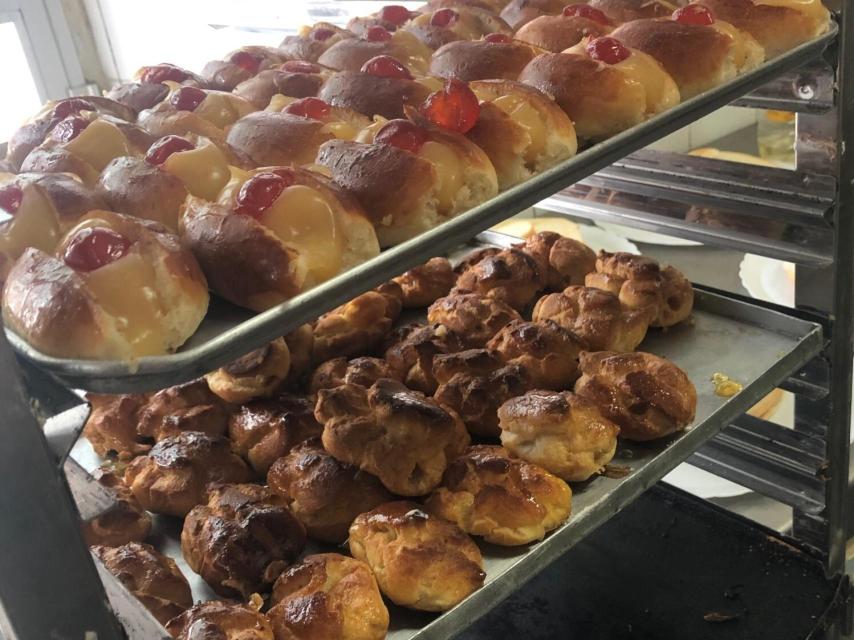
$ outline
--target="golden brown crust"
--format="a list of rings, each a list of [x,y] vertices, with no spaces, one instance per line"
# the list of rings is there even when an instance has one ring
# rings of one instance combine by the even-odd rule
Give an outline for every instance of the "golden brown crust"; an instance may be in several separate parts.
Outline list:
[[[313,398],[287,394],[281,394],[273,399],[253,402],[240,407],[231,417],[229,423],[229,435],[233,451],[243,456],[259,475],[264,475],[275,461],[286,454],[297,445],[305,440],[321,434],[322,426],[314,418],[314,402]]]
[[[271,490],[284,497],[290,509],[303,524],[311,538],[325,542],[339,544],[346,540],[349,528],[356,516],[392,499],[391,495],[376,477],[349,464],[339,461],[323,449],[320,437],[309,439],[293,448],[287,455],[279,459],[271,466],[266,479]]]
[[[324,425],[323,442],[325,449],[338,459],[377,475],[386,488],[399,495],[414,496],[424,495],[437,486],[446,467],[468,444],[469,438],[459,417],[440,407],[435,401],[409,389],[399,382],[382,378],[369,389],[355,385],[344,385],[319,392],[314,416]]]
[[[561,291],[572,285],[583,285],[587,274],[595,270],[596,262],[596,254],[587,245],[574,239],[565,237],[555,232],[543,231],[535,234],[528,238],[519,248],[528,253],[535,259],[540,266],[541,273],[545,274],[547,288],[553,291]]]
[[[183,517],[195,506],[204,502],[208,484],[231,482],[237,483],[251,481],[252,473],[239,456],[231,452],[229,440],[222,438],[213,438],[199,432],[183,432],[157,443],[146,456],[137,457],[127,467],[124,479],[138,501],[148,511]]]
[[[290,72],[278,69],[267,69],[248,79],[238,84],[234,90],[234,94],[249,101],[258,109],[266,108],[273,96],[278,94],[298,99],[317,95],[324,81],[324,76],[320,74]]]
[[[349,108],[370,117],[377,115],[390,119],[405,117],[404,105],[419,106],[431,92],[425,85],[412,80],[381,77],[353,71],[334,73],[325,83],[317,96],[335,106]]]
[[[566,0],[511,0],[501,11],[501,18],[507,22],[511,27],[515,31],[538,16],[545,14],[555,15],[560,13],[566,4]]]
[[[271,396],[282,384],[289,374],[291,362],[290,351],[284,338],[277,338],[263,347],[255,350],[206,376],[207,382],[214,393],[227,402],[238,404],[247,402],[255,398]]]
[[[255,166],[294,165],[301,165],[313,162],[318,150],[324,142],[335,139],[331,132],[322,131],[327,124],[320,121],[284,113],[271,111],[260,111],[243,117],[232,125],[226,137],[228,144],[251,159]]]
[[[612,30],[611,26],[580,16],[567,16],[559,15],[545,15],[539,16],[528,22],[518,30],[515,37],[519,40],[548,51],[559,52],[574,46],[587,37],[596,38],[606,35]]]
[[[523,68],[537,55],[537,51],[528,45],[517,41],[506,43],[493,43],[483,40],[474,41],[458,40],[447,44],[438,49],[433,55],[430,67],[431,74],[445,78],[457,78],[467,83],[476,80],[499,79],[516,80]]]
[[[226,484],[209,490],[207,504],[195,506],[186,517],[181,535],[181,548],[188,565],[204,579],[218,595],[247,599],[251,594],[268,589],[281,572],[298,557],[306,544],[305,529],[289,510],[282,498],[265,487],[254,484]]]
[[[529,382],[530,388],[542,389],[561,390],[570,388],[578,375],[578,355],[587,346],[578,336],[549,319],[538,322],[514,321],[507,325],[494,336],[487,345],[487,349],[494,351],[498,358],[506,364],[519,366],[525,374]]]
[[[694,292],[691,282],[679,271],[668,264],[661,272],[662,278],[662,305],[659,310],[658,316],[651,326],[658,327],[669,327],[687,319],[693,310]]]
[[[105,96],[137,112],[137,113],[153,107],[165,99],[169,94],[169,89],[166,85],[159,83],[128,82],[114,86]]]
[[[332,388],[345,384],[354,384],[369,387],[382,378],[398,379],[398,372],[389,363],[382,359],[370,357],[360,357],[349,360],[343,357],[329,360],[321,364],[313,373],[309,386],[310,393],[316,393],[320,390]]]
[[[507,401],[498,409],[502,445],[512,454],[524,460],[539,465],[559,477],[570,482],[583,481],[600,472],[615,454],[619,427],[603,416],[596,404],[580,396],[567,392],[532,391],[524,395]]]
[[[432,10],[443,8],[470,7],[489,10],[496,14],[500,12],[507,3],[507,0],[429,0],[423,7]]]
[[[448,294],[455,282],[456,276],[450,263],[445,257],[435,257],[393,279],[401,287],[403,295],[402,301],[404,308],[414,308],[427,307],[439,298]]]
[[[429,47],[435,50],[453,41],[479,39],[491,33],[500,33],[512,36],[512,28],[493,11],[472,6],[459,6],[454,8],[457,17],[447,26],[433,25],[432,14],[424,14],[416,16],[401,28],[411,33]]]
[[[407,501],[387,503],[359,516],[350,528],[349,545],[352,555],[370,566],[383,593],[396,604],[425,611],[444,611],[451,608],[482,586],[485,577],[480,551],[471,539],[455,525],[421,510],[420,505]]]
[[[436,354],[452,353],[462,350],[464,346],[457,334],[450,332],[444,325],[438,324],[423,325],[409,324],[393,329],[386,342],[385,359],[397,373],[394,377],[400,377],[409,388],[430,395],[434,394],[438,385],[433,372],[433,361]]]
[[[532,319],[537,322],[551,319],[561,326],[571,331],[583,340],[591,349],[600,350],[608,349],[624,351],[632,351],[640,344],[646,334],[650,319],[649,311],[643,310],[637,311],[623,308],[618,297],[612,293],[598,289],[580,286],[570,286],[561,293],[550,294],[540,298],[533,310]]]
[[[284,62],[289,58],[273,47],[257,46],[244,46],[228,54],[225,60],[215,60],[206,64],[201,73],[207,85],[212,89],[224,91],[233,91],[242,82],[257,74],[231,61],[236,54],[244,53],[253,56],[258,62],[258,70],[263,71]]]
[[[163,625],[193,605],[192,594],[187,580],[178,568],[174,560],[156,551],[151,545],[132,542],[119,547],[93,546],[92,551],[104,565],[154,616]]]
[[[268,613],[277,640],[384,640],[388,629],[389,615],[370,567],[361,561],[334,553],[307,556],[304,560],[281,575],[274,586],[272,600],[275,605]]]
[[[75,224],[79,219],[90,211],[109,208],[107,202],[99,191],[86,185],[74,175],[58,173],[21,173],[16,176],[16,181],[25,184],[34,184],[40,188],[50,201],[56,211],[61,231],[65,231]]]
[[[99,394],[88,394],[87,399],[91,405],[91,411],[83,430],[83,434],[90,443],[97,454],[102,457],[117,456],[119,460],[128,460],[136,456],[145,454],[150,450],[153,440],[141,435],[137,429],[139,416],[148,399],[148,394],[103,395]]]
[[[214,600],[200,603],[168,622],[166,626],[169,633],[177,640],[274,640],[272,628],[266,616],[254,609],[239,603]]]
[[[283,386],[289,389],[299,388],[304,379],[311,369],[314,338],[313,326],[307,322],[285,336],[285,340],[291,356],[291,364],[289,372]]]
[[[222,126],[192,111],[181,110],[175,107],[170,100],[164,100],[153,107],[140,112],[137,123],[156,138],[171,135],[185,136],[192,134],[205,137],[219,144],[224,140],[226,126]],[[231,124],[254,111],[254,106],[249,102],[231,93],[208,90],[208,99],[214,96],[228,103],[229,112],[228,123]]]
[[[678,8],[687,4],[687,0],[590,0],[587,4],[605,13],[614,24],[620,24],[640,19],[651,18],[668,17]]]
[[[484,346],[499,330],[512,321],[521,319],[519,313],[502,301],[474,293],[456,293],[437,300],[428,308],[428,322],[436,324],[441,324],[456,335],[468,348],[479,348]]]
[[[661,438],[683,429],[694,420],[697,402],[696,389],[684,371],[671,362],[648,353],[591,352],[582,354],[580,360],[581,376],[575,386],[576,393],[595,403],[606,417],[615,422],[620,428],[620,436],[630,440],[643,441]]]
[[[326,22],[319,22],[308,28],[303,28],[298,35],[286,36],[279,48],[283,55],[294,60],[303,60],[316,62],[321,54],[333,45],[343,39],[354,37],[354,34],[333,24]],[[313,39],[312,34],[316,30],[327,30],[332,32],[331,36],[322,40]]]
[[[212,392],[204,379],[198,379],[193,381],[161,390],[151,395],[137,415],[137,432],[143,437],[158,441],[185,431],[198,431],[212,437],[225,436],[231,408]]]
[[[91,474],[100,484],[113,492],[116,501],[114,506],[106,512],[84,523],[82,527],[85,541],[88,546],[99,545],[117,547],[132,542],[143,542],[151,532],[152,523],[150,515],[144,511],[118,474],[100,467]]]
[[[526,544],[543,538],[546,533],[559,526],[569,518],[571,507],[571,490],[563,480],[535,465],[513,458],[503,447],[491,445],[479,445],[471,447],[451,464],[445,474],[442,485],[431,496],[425,505],[429,511],[455,524],[467,533],[484,537],[487,542],[508,546]]]
[[[340,41],[326,50],[318,59],[318,63],[330,68],[340,71],[358,72],[367,61],[377,56],[386,55],[397,58],[398,50],[393,40],[379,41],[371,41],[361,38],[350,38]]]
[[[545,286],[545,278],[535,260],[529,254],[517,249],[507,249],[486,256],[459,275],[453,292],[478,294],[503,302],[521,312],[532,302],[537,294]]]

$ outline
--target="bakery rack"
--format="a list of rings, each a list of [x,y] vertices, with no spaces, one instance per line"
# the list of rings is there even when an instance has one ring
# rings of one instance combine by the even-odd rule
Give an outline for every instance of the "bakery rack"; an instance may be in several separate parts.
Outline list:
[[[488,202],[275,309],[251,318],[225,305],[218,306],[193,343],[176,355],[141,360],[136,366],[54,360],[28,349],[14,334],[0,335],[0,487],[0,576],[0,631],[11,640],[166,638],[165,630],[88,554],[78,524],[110,508],[111,500],[69,454],[89,410],[69,387],[116,393],[177,384],[225,363],[416,264],[462,245],[490,226],[534,204],[577,217],[608,220],[797,262],[796,311],[698,287],[696,322],[689,335],[672,334],[647,348],[675,359],[701,388],[709,371],[721,370],[744,381],[744,390],[728,401],[702,389],[697,421],[690,431],[663,444],[621,450],[618,463],[632,468],[625,477],[602,478],[577,491],[571,522],[541,542],[521,550],[487,549],[489,583],[452,611],[438,617],[393,611],[390,638],[656,638],[840,638],[850,632],[848,581],[844,571],[851,389],[854,295],[854,162],[846,161],[845,148],[854,146],[854,71],[844,69],[854,63],[854,8],[837,1],[838,28],[735,80],[592,148]],[[798,166],[796,172],[757,168],[638,149],[736,99],[738,103],[798,112]],[[694,463],[794,508],[793,535],[785,537],[662,486],[641,495],[678,463],[690,457]],[[794,431],[742,414],[777,384],[797,394]],[[515,591],[494,616],[486,613]],[[661,603],[666,594],[677,600],[675,608]],[[745,603],[736,616],[725,604]],[[492,234],[479,241],[504,242]]]

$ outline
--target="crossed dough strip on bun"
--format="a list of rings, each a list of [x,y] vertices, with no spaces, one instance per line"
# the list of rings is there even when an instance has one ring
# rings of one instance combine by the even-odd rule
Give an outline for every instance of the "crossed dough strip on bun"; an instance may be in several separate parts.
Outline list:
[[[177,640],[275,640],[270,623],[266,616],[255,609],[240,603],[215,600],[201,602],[169,621],[166,625],[168,632]]]

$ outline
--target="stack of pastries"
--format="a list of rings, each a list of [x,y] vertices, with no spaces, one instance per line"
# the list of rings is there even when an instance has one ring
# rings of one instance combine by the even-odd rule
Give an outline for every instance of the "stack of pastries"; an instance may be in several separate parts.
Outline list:
[[[829,14],[819,0],[598,0],[567,5],[565,0],[432,0],[416,11],[394,4],[340,27],[326,22],[304,27],[276,47],[246,46],[208,64],[198,73],[167,63],[140,68],[134,78],[101,96],[74,97],[47,104],[12,136],[0,179],[0,281],[4,282],[3,315],[6,325],[45,354],[68,358],[125,360],[174,351],[192,336],[207,311],[208,290],[253,312],[268,309],[379,254],[380,249],[402,242],[573,156],[582,147],[608,138],[744,72],[829,28]],[[142,301],[130,301],[124,290],[145,290]]]
[[[371,640],[385,637],[390,618],[385,602],[423,611],[447,611],[483,585],[487,577],[478,540],[501,546],[526,545],[538,541],[570,519],[573,483],[590,481],[606,469],[621,441],[648,441],[672,436],[693,422],[697,399],[693,384],[677,365],[655,355],[634,350],[647,333],[688,321],[693,307],[693,288],[680,272],[644,256],[593,251],[581,242],[552,232],[540,232],[509,248],[482,248],[454,263],[436,257],[199,380],[149,394],[92,397],[93,412],[83,432],[99,455],[113,459],[125,472],[102,473],[101,482],[118,492],[118,510],[87,525],[86,534],[97,555],[179,639],[189,640],[195,625],[217,629],[227,638]],[[144,543],[151,530],[151,514],[182,519],[181,548],[186,563],[224,600],[189,606],[183,577],[171,561]],[[325,552],[304,554],[308,540]]]

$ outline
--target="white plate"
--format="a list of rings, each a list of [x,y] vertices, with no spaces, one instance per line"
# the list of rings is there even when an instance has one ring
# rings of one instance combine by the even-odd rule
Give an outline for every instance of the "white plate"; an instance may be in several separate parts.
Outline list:
[[[752,254],[746,254],[739,268],[739,276],[742,284],[752,297],[764,301],[793,307],[795,295],[794,264]]]
[[[662,234],[600,221],[596,223],[599,227],[613,234],[635,242],[639,242],[664,246],[700,246],[702,243],[685,239]]]

